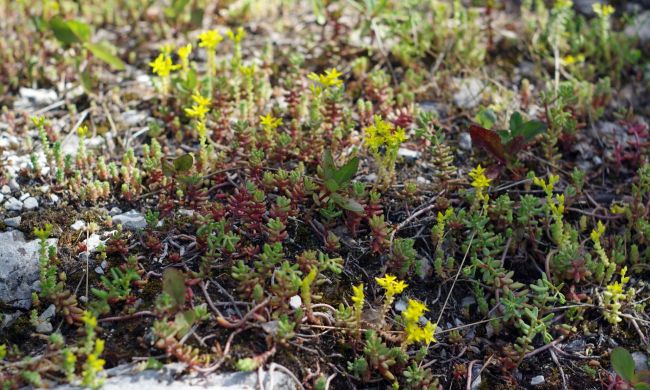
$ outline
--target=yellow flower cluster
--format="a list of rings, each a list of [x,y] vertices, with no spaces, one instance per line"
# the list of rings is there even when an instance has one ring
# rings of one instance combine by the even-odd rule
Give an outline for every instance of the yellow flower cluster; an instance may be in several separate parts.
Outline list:
[[[399,127],[396,128],[389,122],[384,121],[380,116],[376,115],[374,118],[374,125],[364,128],[365,137],[365,141],[373,153],[377,153],[380,149],[385,147],[387,151],[394,150],[396,151],[399,147],[407,138],[405,130]]]
[[[592,6],[593,11],[599,16],[603,18],[607,18],[607,17],[615,12],[615,8],[609,4],[595,3]]]
[[[354,304],[355,308],[362,308],[365,301],[364,288],[364,284],[362,283],[357,286],[353,286],[353,295],[351,299]]]
[[[565,56],[561,61],[563,65],[567,66],[572,65],[577,63],[581,63],[585,61],[585,56],[582,54],[578,54],[577,56],[569,55]]]
[[[621,277],[620,282],[613,282],[606,286],[606,290],[603,294],[603,302],[605,309],[604,316],[611,324],[616,324],[622,321],[620,314],[621,305],[621,301],[630,298],[634,295],[634,289],[630,288],[626,293],[624,290],[624,285],[629,281],[630,277],[626,275],[627,267],[623,267],[620,272]]]
[[[189,67],[189,56],[191,55],[192,49],[193,48],[191,43],[186,44],[188,45],[182,46],[178,49],[177,53],[181,61],[182,68],[186,71]]]
[[[185,108],[185,112],[189,117],[197,119],[200,121],[204,120],[206,115],[209,111],[209,107],[211,103],[211,99],[204,97],[197,92],[192,95],[192,99],[194,102],[193,106],[189,108]]]
[[[340,87],[343,83],[343,81],[339,79],[342,74],[335,68],[327,69],[324,74],[319,75],[315,73],[310,73],[308,76],[309,79],[315,81],[319,83],[323,86],[327,88],[328,87]]]
[[[485,169],[479,164],[476,168],[472,169],[469,174],[469,175],[472,180],[471,185],[475,188],[476,192],[477,199],[487,202],[489,198],[485,193],[485,189],[489,187],[492,179],[487,178],[485,175]]]
[[[428,309],[425,304],[417,300],[409,299],[407,309],[403,312],[402,317],[405,322],[405,330],[407,337],[405,341],[406,344],[410,344],[414,342],[424,342],[428,344],[436,341],[434,336],[437,326],[429,321],[423,328],[419,324],[420,319]]]
[[[376,282],[385,290],[387,299],[390,298],[392,299],[395,295],[399,294],[408,286],[405,282],[398,280],[394,275],[387,274],[382,278],[375,278]]]
[[[198,37],[200,42],[199,47],[208,49],[209,50],[214,50],[223,39],[219,32],[215,30],[209,30],[201,33]]]
[[[182,66],[174,64],[168,50],[164,47],[162,51],[155,60],[149,64],[155,74],[163,78],[168,77],[173,71],[177,70]]]
[[[275,118],[270,112],[265,116],[259,116],[260,122],[265,131],[270,133],[278,127],[283,124],[283,122],[282,118]]]

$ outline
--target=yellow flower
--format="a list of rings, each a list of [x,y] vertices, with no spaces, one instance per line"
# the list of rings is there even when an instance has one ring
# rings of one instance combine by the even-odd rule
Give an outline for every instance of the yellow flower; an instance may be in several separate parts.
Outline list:
[[[199,119],[201,122],[205,117],[209,111],[209,107],[211,103],[211,99],[204,97],[198,93],[192,94],[192,99],[195,103],[191,108],[185,108],[185,113],[190,117]]]
[[[435,336],[435,332],[437,328],[437,324],[433,324],[429,320],[423,329],[423,341],[425,341],[428,345],[432,342],[436,342]]]
[[[192,51],[192,45],[193,44],[189,43],[188,44],[179,48],[177,52],[179,57],[180,58],[182,62],[186,62],[188,59]]]
[[[325,87],[331,87],[329,86],[337,87],[343,84],[343,81],[338,78],[342,75],[336,68],[327,69],[324,74],[319,75],[315,73],[308,74],[308,78],[321,84]]]
[[[418,323],[419,319],[428,309],[422,302],[413,299],[409,299],[407,308],[402,315],[402,316],[406,322],[411,322]]]
[[[486,188],[490,186],[491,179],[488,179],[485,175],[485,169],[479,164],[478,166],[470,171],[469,175],[473,180],[471,184],[472,186],[481,191]]]
[[[614,295],[619,295],[623,293],[623,285],[619,282],[615,282],[606,286],[607,290],[608,291]]]
[[[592,6],[593,11],[598,15],[603,18],[607,17],[615,12],[615,8],[609,4],[595,3]]]
[[[395,129],[393,125],[389,122],[384,121],[380,116],[374,116],[374,124],[364,129],[366,143],[373,153],[377,153],[384,146],[388,149],[392,150],[396,152],[400,144],[407,140],[407,136],[405,130],[399,127]]]
[[[571,65],[575,63],[581,63],[585,61],[585,58],[583,54],[579,54],[576,56],[568,55],[563,58],[562,61],[563,65],[567,66]]]
[[[196,93],[192,95],[192,99],[197,105],[204,106],[208,107],[211,103],[211,99],[208,97],[203,97],[200,93]]]
[[[260,116],[260,122],[262,126],[263,126],[265,130],[270,131],[274,130],[281,125],[282,125],[283,121],[282,118],[276,118],[271,115],[272,114],[268,112],[266,116]]]
[[[416,323],[407,323],[405,326],[405,332],[407,336],[406,340],[405,341],[406,344],[411,344],[411,343],[420,341],[424,336],[423,328],[419,327]]]
[[[192,118],[196,118],[201,119],[205,117],[209,110],[206,106],[195,105],[189,108],[185,108],[185,111],[186,115]]]
[[[364,301],[365,301],[364,288],[364,284],[362,283],[357,286],[353,286],[353,295],[351,299],[355,305],[355,307],[363,307]]]
[[[573,2],[570,0],[557,0],[554,6],[554,8],[559,9],[568,9],[572,7],[573,6]]]
[[[382,278],[375,278],[376,282],[385,290],[388,296],[393,296],[402,292],[408,285],[402,281],[397,280],[395,276],[387,274]]]
[[[218,31],[214,30],[209,30],[201,33],[198,37],[200,41],[199,46],[211,50],[216,48],[219,43],[223,40],[223,38]]]
[[[152,68],[154,73],[161,77],[165,77],[169,76],[171,72],[176,70],[180,68],[180,65],[174,65],[170,56],[164,53],[160,53],[158,57],[154,61],[149,64]]]

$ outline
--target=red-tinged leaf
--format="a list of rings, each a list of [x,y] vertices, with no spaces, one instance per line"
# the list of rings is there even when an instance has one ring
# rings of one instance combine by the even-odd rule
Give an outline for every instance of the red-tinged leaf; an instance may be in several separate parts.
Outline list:
[[[489,153],[498,160],[499,164],[505,164],[507,160],[506,152],[501,140],[499,134],[494,131],[488,130],[482,127],[472,124],[470,127],[470,133],[473,144]]]
[[[508,159],[510,159],[515,156],[527,145],[526,140],[523,136],[520,135],[515,137],[508,142],[505,147]]]

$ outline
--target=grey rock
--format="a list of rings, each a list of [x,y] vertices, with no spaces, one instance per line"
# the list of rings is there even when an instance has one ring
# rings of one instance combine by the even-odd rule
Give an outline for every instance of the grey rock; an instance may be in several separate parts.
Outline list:
[[[48,334],[52,332],[53,331],[53,327],[51,323],[48,321],[44,321],[46,322],[40,322],[35,328],[36,332],[44,334]]]
[[[4,205],[5,209],[9,211],[21,211],[23,207],[23,203],[17,199],[13,197],[12,197],[8,199]]]
[[[476,302],[475,298],[471,296],[466,296],[468,297],[464,297],[461,302],[461,305],[463,308],[468,307],[474,304],[476,304]]]
[[[129,126],[135,126],[140,124],[144,122],[148,117],[147,113],[143,111],[129,110],[122,113],[122,121]]]
[[[91,254],[96,252],[99,245],[103,243],[103,242],[98,234],[92,233],[87,239],[83,241],[86,247],[86,251],[79,254],[79,258],[86,261],[86,257]]]
[[[143,371],[136,365],[125,365],[106,370],[106,378],[101,390],[132,390],[155,389],[184,390],[208,389],[231,390],[250,390],[257,389],[260,382],[263,384],[263,388],[277,390],[296,390],[296,385],[288,375],[278,370],[274,370],[272,374],[268,371],[261,371],[258,378],[258,372],[239,372],[212,374],[204,376],[193,374],[179,377],[185,367],[181,363],[165,365],[161,370],[147,370]],[[74,385],[63,385],[52,388],[56,390],[76,390],[81,388]]]
[[[537,386],[541,385],[545,383],[545,378],[543,375],[539,375],[532,378],[530,384],[533,386]]]
[[[648,369],[648,358],[644,353],[640,352],[634,352],[631,354],[635,364],[635,368],[637,372],[639,371],[643,371]]]
[[[59,201],[59,197],[55,194],[50,194],[50,200],[54,203],[58,203]]]
[[[642,44],[647,44],[650,40],[650,11],[644,11],[636,16],[632,21],[625,29],[625,34],[632,37],[638,37]]]
[[[431,181],[427,179],[422,176],[417,176],[416,179],[416,183],[421,184],[431,184]]]
[[[48,306],[48,308],[39,316],[39,320],[44,321],[51,319],[55,314],[56,312],[56,308],[54,304],[52,304]]]
[[[118,207],[114,207],[109,211],[109,215],[114,216],[122,213],[122,210]]]
[[[77,220],[70,226],[73,230],[78,231],[85,227],[86,225],[87,224],[83,221],[81,220]]]
[[[418,159],[420,155],[421,154],[417,151],[405,148],[399,148],[398,151],[398,155],[408,161],[414,161]]]
[[[586,16],[594,16],[595,14],[592,8],[593,4],[599,3],[601,1],[593,0],[574,0],[573,5],[574,3],[574,8],[580,13]]]
[[[37,199],[33,197],[28,197],[24,202],[24,208],[28,210],[32,210],[38,208],[39,205]]]
[[[18,198],[20,201],[24,201],[31,196],[29,193],[24,193]]]
[[[11,193],[11,188],[7,185],[3,185],[1,189],[0,188],[0,192],[6,195]]]
[[[10,218],[6,218],[4,221],[5,225],[9,227],[16,228],[17,228],[20,226],[21,220],[21,216],[17,216],[17,217]]]
[[[482,99],[481,95],[484,89],[484,85],[481,80],[474,78],[467,78],[463,79],[455,79],[454,81],[457,87],[457,91],[454,93],[453,98],[454,103],[458,108],[465,109],[470,109],[478,106]]]
[[[471,390],[479,390],[481,387],[482,379],[480,374],[481,372],[482,365],[480,364],[475,364],[472,368],[472,375]]]
[[[1,204],[4,200],[4,194],[0,193],[0,202]]]
[[[421,111],[425,112],[429,112],[433,114],[436,118],[440,117],[440,113],[441,109],[439,104],[431,101],[424,101],[419,103],[418,104],[418,105]]]
[[[459,148],[466,151],[470,151],[472,148],[472,142],[471,135],[467,132],[461,132],[459,136]]]
[[[122,224],[123,228],[131,230],[144,229],[147,225],[146,221],[143,215],[135,210],[132,210],[125,213],[113,216],[112,219],[114,224]]]
[[[20,191],[20,186],[16,180],[17,179],[11,179],[9,182],[9,186],[10,190],[16,192]]]
[[[16,311],[11,313],[1,313],[0,311],[0,330],[7,328],[13,325],[18,318],[23,314],[23,312],[19,310]]]
[[[39,240],[26,241],[23,233],[17,230],[5,232],[0,232],[0,306],[5,306],[26,309],[31,307],[31,296],[32,292],[37,290],[39,275],[38,256],[39,244]],[[48,245],[56,245],[57,239],[47,239]]]
[[[44,106],[54,103],[58,98],[56,91],[47,89],[40,89],[24,88],[24,87],[19,90],[20,99],[17,99],[14,104],[14,108],[26,109],[29,108]]]
[[[407,302],[402,298],[395,302],[395,310],[398,312],[403,312],[407,307]]]

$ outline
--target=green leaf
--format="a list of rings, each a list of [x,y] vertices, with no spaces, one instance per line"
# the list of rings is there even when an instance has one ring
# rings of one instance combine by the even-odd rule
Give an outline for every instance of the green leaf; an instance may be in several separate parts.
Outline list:
[[[634,385],[634,389],[637,390],[650,390],[650,384],[646,383],[638,383]]]
[[[353,199],[341,196],[340,194],[335,193],[331,195],[332,201],[342,208],[351,211],[362,214],[364,210],[363,206],[355,200]]]
[[[86,42],[90,41],[92,34],[91,28],[88,24],[81,22],[77,20],[70,20],[66,22],[68,27],[75,35],[81,42]]]
[[[194,158],[192,154],[186,154],[181,156],[174,159],[173,164],[174,168],[177,173],[181,173],[189,171],[192,167],[194,163]]]
[[[546,131],[546,123],[536,120],[531,120],[522,125],[519,129],[516,135],[520,135],[524,137],[527,142],[532,140],[536,136]]]
[[[86,93],[88,93],[92,92],[93,83],[92,78],[92,76],[88,67],[82,72],[81,77],[81,79],[82,85]]]
[[[330,179],[325,180],[324,184],[328,191],[332,192],[332,193],[336,192],[339,188],[339,186],[335,179],[330,178]]]
[[[334,170],[336,169],[331,152],[332,151],[326,150],[322,158],[321,164],[320,166],[323,172],[323,179],[334,179]]]
[[[166,17],[167,17],[175,21],[182,13],[184,9],[190,1],[188,0],[173,0],[171,5],[172,6],[165,8],[164,12]]]
[[[511,115],[509,123],[509,127],[514,136],[516,136],[518,131],[522,127],[523,123],[523,119],[521,114],[519,112],[515,112]]]
[[[153,357],[149,357],[146,362],[145,369],[146,370],[159,370],[163,368],[164,364],[155,358]]]
[[[179,307],[184,305],[185,301],[185,273],[173,268],[169,268],[165,270],[163,277],[163,291],[169,295],[172,303],[174,307]]]
[[[475,121],[481,126],[489,130],[493,127],[497,120],[496,115],[493,110],[488,108],[482,107],[481,108],[475,117]]]
[[[176,170],[172,164],[166,160],[163,159],[162,162],[162,170],[165,176],[169,177],[174,175],[176,172]]]
[[[70,27],[67,22],[60,17],[56,16],[50,19],[49,26],[55,36],[60,43],[65,46],[75,43],[80,41],[78,37]]]
[[[334,172],[334,178],[339,185],[349,182],[353,178],[357,171],[359,163],[359,159],[356,157],[354,157],[340,168]]]
[[[124,70],[125,66],[121,59],[114,55],[111,51],[112,46],[107,43],[97,44],[86,42],[84,45],[87,49],[91,51],[94,56],[103,61],[109,65],[116,70]]]
[[[612,351],[611,356],[611,364],[614,369],[618,374],[622,378],[627,381],[631,381],[634,377],[635,365],[633,358],[629,351],[621,347],[617,347]]]

